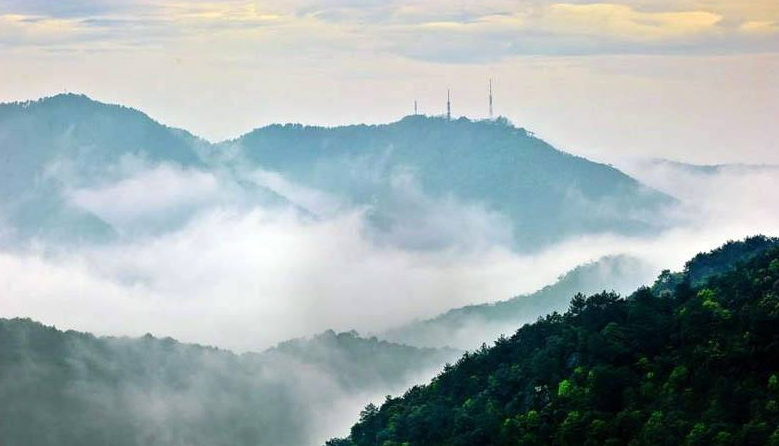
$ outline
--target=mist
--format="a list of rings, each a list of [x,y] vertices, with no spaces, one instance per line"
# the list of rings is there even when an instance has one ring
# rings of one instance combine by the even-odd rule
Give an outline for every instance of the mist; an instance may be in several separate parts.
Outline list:
[[[200,207],[191,220],[177,230],[120,240],[106,245],[89,245],[63,250],[40,243],[26,249],[0,254],[2,309],[8,315],[24,315],[65,328],[77,328],[103,334],[139,335],[150,332],[183,340],[243,350],[261,349],[282,340],[332,328],[338,330],[377,331],[418,317],[431,316],[454,306],[497,299],[538,288],[596,253],[569,251],[562,256],[555,250],[532,256],[515,255],[508,246],[480,242],[499,228],[475,226],[479,231],[463,232],[458,244],[426,250],[404,248],[409,234],[396,235],[402,243],[389,243],[390,233],[374,238],[365,209],[349,209],[330,217],[314,219],[289,207],[218,205]],[[106,199],[106,210],[91,208],[101,216],[139,215],[145,212],[129,201],[131,209],[119,209],[118,199]],[[107,195],[105,187],[90,192],[80,191],[78,197]],[[453,214],[459,211],[450,202],[440,206]],[[106,189],[115,190],[129,186],[124,180]],[[442,227],[431,224],[426,230],[433,232]],[[462,212],[478,218],[471,208]],[[450,220],[442,219],[440,225],[448,225]]]
[[[0,395],[5,403],[0,409],[3,440],[9,444],[143,444],[164,446],[197,443],[228,446],[238,444],[273,446],[318,444],[335,435],[344,435],[362,407],[369,401],[380,403],[386,392],[399,392],[413,383],[429,379],[445,361],[453,361],[458,351],[426,350],[389,344],[373,339],[360,338],[354,333],[323,333],[314,337],[289,341],[278,347],[259,354],[236,355],[228,351],[179,343],[169,338],[98,338],[78,332],[62,332],[24,319],[0,319],[0,344],[16,356],[0,358]],[[68,411],[59,410],[65,400]]]
[[[539,289],[575,266],[607,255],[628,254],[649,262],[657,272],[664,268],[678,269],[695,253],[713,248],[725,241],[759,233],[776,234],[779,227],[779,210],[774,206],[779,194],[778,170],[727,168],[701,175],[681,166],[659,166],[634,170],[640,180],[679,199],[680,204],[653,218],[671,220],[675,225],[658,236],[630,237],[606,234],[570,238],[532,254],[519,254],[507,242],[502,217],[473,204],[424,196],[407,177],[396,182],[407,202],[423,203],[426,212],[412,213],[393,231],[376,231],[369,207],[353,206],[336,197],[291,183],[278,173],[251,171],[256,186],[291,195],[317,211],[314,216],[292,203],[281,204],[251,199],[230,175],[160,164],[138,163],[119,175],[70,190],[70,200],[115,225],[124,236],[107,243],[62,248],[40,241],[0,252],[0,305],[4,316],[24,315],[60,327],[113,335],[141,335],[148,332],[188,341],[245,351],[263,349],[280,341],[329,329],[379,332],[412,320],[428,318],[455,307],[500,300]],[[421,245],[428,238],[439,242]]]

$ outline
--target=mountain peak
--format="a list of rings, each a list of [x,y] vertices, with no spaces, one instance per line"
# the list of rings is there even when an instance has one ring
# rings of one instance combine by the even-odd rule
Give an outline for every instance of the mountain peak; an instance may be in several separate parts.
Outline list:
[[[24,108],[22,109],[45,107],[69,107],[91,105],[100,105],[107,106],[109,105],[93,99],[82,93],[59,93],[54,95],[31,100],[0,103],[0,107],[10,106]]]

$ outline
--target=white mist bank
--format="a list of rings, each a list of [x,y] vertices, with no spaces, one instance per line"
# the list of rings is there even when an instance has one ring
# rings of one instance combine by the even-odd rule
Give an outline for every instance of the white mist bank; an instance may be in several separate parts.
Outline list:
[[[569,239],[533,255],[515,253],[502,243],[500,219],[478,214],[479,207],[461,205],[451,200],[445,203],[425,202],[432,217],[442,210],[448,218],[425,218],[426,226],[415,223],[415,237],[445,233],[449,242],[433,249],[407,249],[405,233],[375,236],[366,222],[366,209],[348,208],[308,193],[307,198],[333,211],[312,219],[290,207],[266,206],[236,197],[233,180],[218,175],[157,166],[147,167],[127,177],[76,192],[72,195],[95,213],[134,230],[141,222],[155,221],[169,209],[186,209],[185,223],[170,230],[142,236],[124,237],[112,243],[63,249],[45,244],[0,253],[0,317],[26,316],[55,326],[115,335],[140,335],[147,332],[189,341],[241,350],[258,350],[282,340],[328,329],[377,332],[412,320],[431,317],[454,307],[498,300],[539,289],[573,267],[609,254],[628,254],[650,262],[657,269],[680,269],[695,253],[711,249],[726,241],[760,233],[779,235],[779,209],[771,205],[779,199],[777,171],[741,171],[702,176],[684,172],[652,177],[648,184],[677,196],[683,203],[670,214],[655,217],[685,222],[655,237],[632,238],[606,234]],[[393,235],[404,240],[398,243],[386,241]],[[144,197],[154,196],[147,206]]]

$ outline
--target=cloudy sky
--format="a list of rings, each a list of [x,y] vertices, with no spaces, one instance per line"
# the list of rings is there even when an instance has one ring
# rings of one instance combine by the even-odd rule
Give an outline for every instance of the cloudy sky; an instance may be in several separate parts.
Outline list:
[[[443,113],[447,87],[452,89],[454,114],[478,117],[487,115],[487,78],[494,78],[496,111],[564,149],[607,161],[618,155],[658,156],[701,163],[734,162],[779,163],[779,14],[777,0],[630,0],[607,3],[543,0],[326,0],[203,1],[149,0],[0,0],[0,101],[25,100],[65,91],[82,92],[100,100],[135,106],[168,125],[182,127],[214,141],[232,137],[271,122],[300,122],[330,125],[359,122],[389,122],[411,112],[416,98],[423,113]]]

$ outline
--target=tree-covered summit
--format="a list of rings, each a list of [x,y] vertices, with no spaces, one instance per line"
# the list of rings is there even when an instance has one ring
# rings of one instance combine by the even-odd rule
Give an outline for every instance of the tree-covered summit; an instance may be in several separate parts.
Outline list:
[[[512,337],[499,339],[494,345],[465,355],[427,385],[413,387],[401,397],[388,399],[381,407],[367,406],[348,438],[329,441],[329,446],[406,445],[624,445],[645,446],[708,445],[726,446],[779,445],[779,250],[776,239],[759,238],[730,244],[695,258],[694,264],[719,264],[718,273],[697,284],[690,263],[677,284],[658,293],[644,287],[624,299],[613,293],[575,296],[566,314],[555,313],[519,329]],[[723,256],[723,251],[741,251],[741,257]]]
[[[347,198],[353,203],[371,206],[378,224],[391,228],[401,218],[416,214],[425,215],[425,207],[441,200],[453,200],[478,207],[484,213],[504,223],[518,247],[533,249],[575,234],[609,232],[636,234],[663,227],[655,215],[674,201],[667,196],[648,188],[611,166],[594,162],[559,150],[522,128],[514,126],[505,119],[476,121],[462,118],[451,121],[440,117],[410,116],[393,123],[377,125],[354,125],[330,128],[298,125],[272,125],[255,130],[230,143],[239,146],[246,159],[304,185]]]

